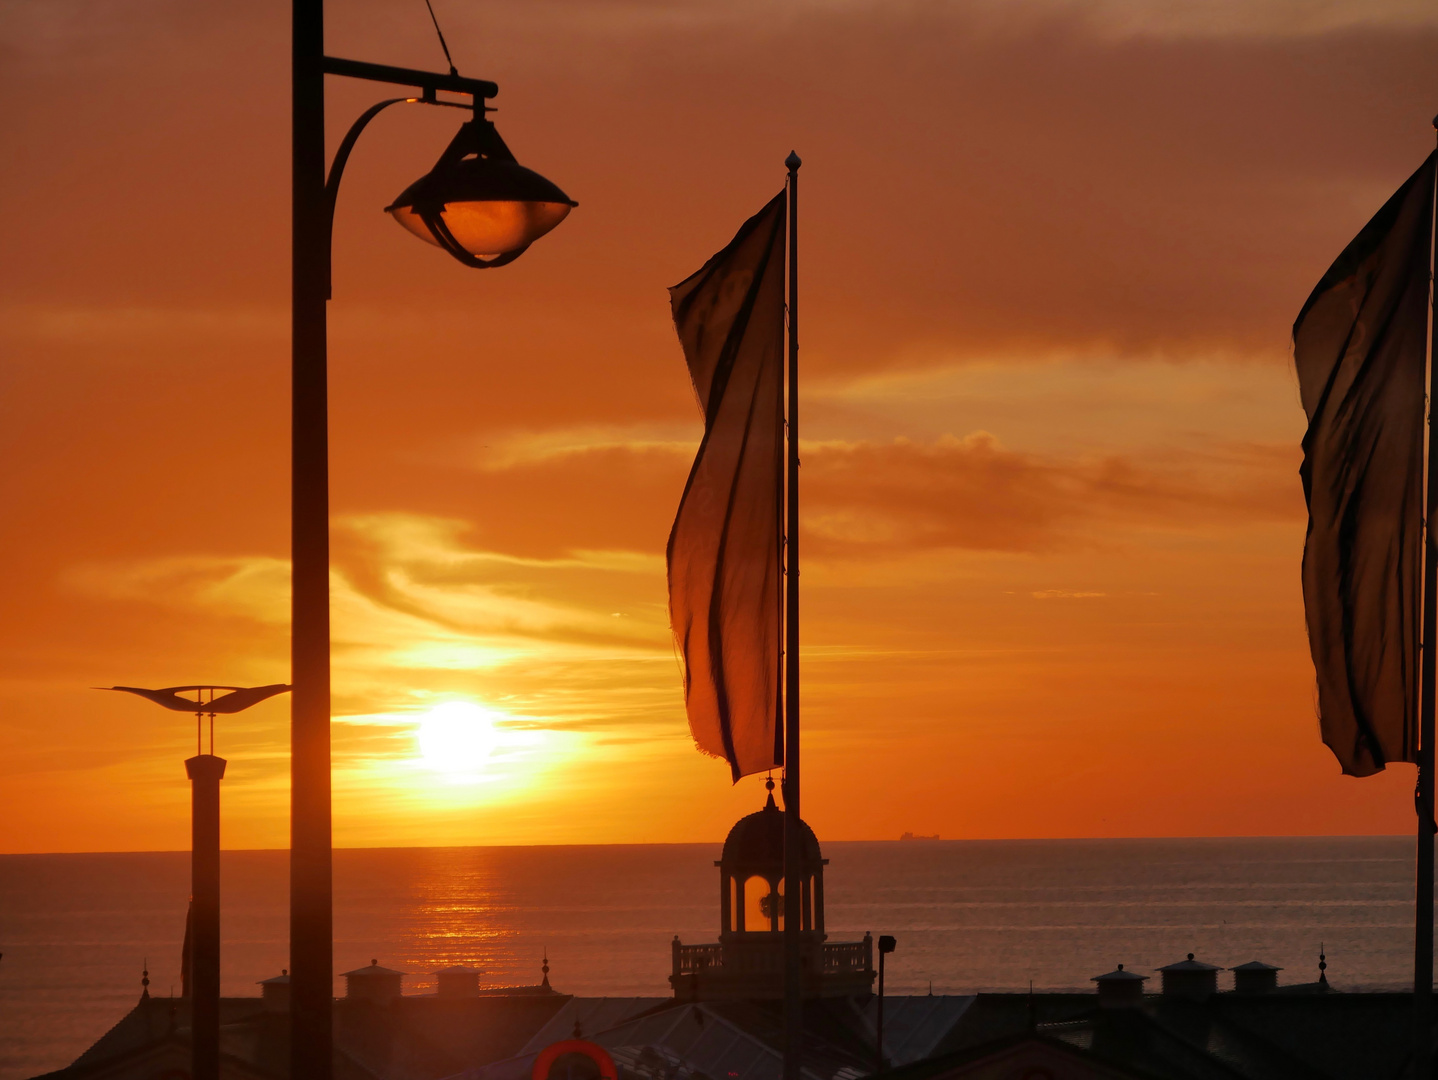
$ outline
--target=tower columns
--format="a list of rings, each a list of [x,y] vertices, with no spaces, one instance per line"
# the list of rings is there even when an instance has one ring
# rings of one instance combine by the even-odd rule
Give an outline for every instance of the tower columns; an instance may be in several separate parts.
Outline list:
[[[192,1080],[219,1080],[220,918],[220,787],[227,761],[211,754],[192,757],[184,763],[192,785],[192,931],[189,987],[191,992]]]

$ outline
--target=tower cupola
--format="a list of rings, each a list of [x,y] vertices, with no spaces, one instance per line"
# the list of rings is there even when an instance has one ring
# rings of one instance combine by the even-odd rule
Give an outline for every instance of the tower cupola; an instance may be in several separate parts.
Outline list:
[[[775,804],[771,779],[764,808],[739,820],[730,830],[716,865],[719,871],[719,942],[685,945],[676,936],[671,944],[673,966],[670,981],[679,1000],[782,999],[785,947],[784,856],[785,814]],[[824,868],[827,864],[812,828],[800,821],[801,848],[798,861],[800,896],[799,956],[802,992],[807,998],[869,994],[875,978],[872,937],[852,942],[827,942],[824,919]]]
[[[732,934],[780,933],[784,928],[784,813],[777,808],[772,792],[773,780],[766,781],[769,792],[764,808],[741,819],[731,828],[716,866],[720,869],[721,940]],[[803,845],[800,868],[802,931],[815,931],[822,937],[824,930],[823,901],[823,867],[827,865],[814,832],[806,823],[800,823]]]

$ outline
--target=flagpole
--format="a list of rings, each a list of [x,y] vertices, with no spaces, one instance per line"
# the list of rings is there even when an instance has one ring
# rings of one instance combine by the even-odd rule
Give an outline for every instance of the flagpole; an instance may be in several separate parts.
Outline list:
[[[800,767],[798,470],[799,466],[798,321],[798,270],[797,173],[802,161],[792,150],[785,161],[788,172],[789,277],[788,314],[788,441],[786,520],[786,567],[784,801],[785,814],[784,837],[784,1080],[799,1080],[801,1063],[802,1009],[801,925],[802,921]]]
[[[1416,795],[1417,823],[1414,985],[1414,1080],[1427,1080],[1432,1071],[1431,1023],[1432,1003],[1434,915],[1434,790],[1435,678],[1438,647],[1438,548],[1431,533],[1435,512],[1435,478],[1438,474],[1438,439],[1434,438],[1433,405],[1438,387],[1438,312],[1434,308],[1435,231],[1438,224],[1438,176],[1435,185],[1430,221],[1430,323],[1427,479],[1425,496],[1424,575],[1418,774]],[[1438,134],[1438,117],[1434,117],[1434,129]]]

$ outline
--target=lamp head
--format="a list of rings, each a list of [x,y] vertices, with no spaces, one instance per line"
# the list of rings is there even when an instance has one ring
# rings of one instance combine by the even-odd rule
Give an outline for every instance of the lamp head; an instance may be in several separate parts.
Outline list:
[[[420,238],[441,247],[467,266],[485,268],[504,265],[521,255],[531,243],[557,226],[577,204],[548,179],[518,164],[490,121],[479,115],[465,123],[432,170],[409,186],[386,209],[400,224]]]
[[[896,948],[896,941],[895,937],[887,935],[881,935],[878,940],[878,947],[881,955],[894,952]]]

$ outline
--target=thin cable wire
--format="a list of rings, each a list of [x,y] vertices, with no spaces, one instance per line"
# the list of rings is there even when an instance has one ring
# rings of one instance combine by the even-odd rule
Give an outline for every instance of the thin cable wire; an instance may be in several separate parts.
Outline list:
[[[432,21],[437,33],[440,44],[449,65],[449,73],[453,76],[457,76],[458,72],[453,62],[443,34],[436,17],[430,0],[425,0]]]

